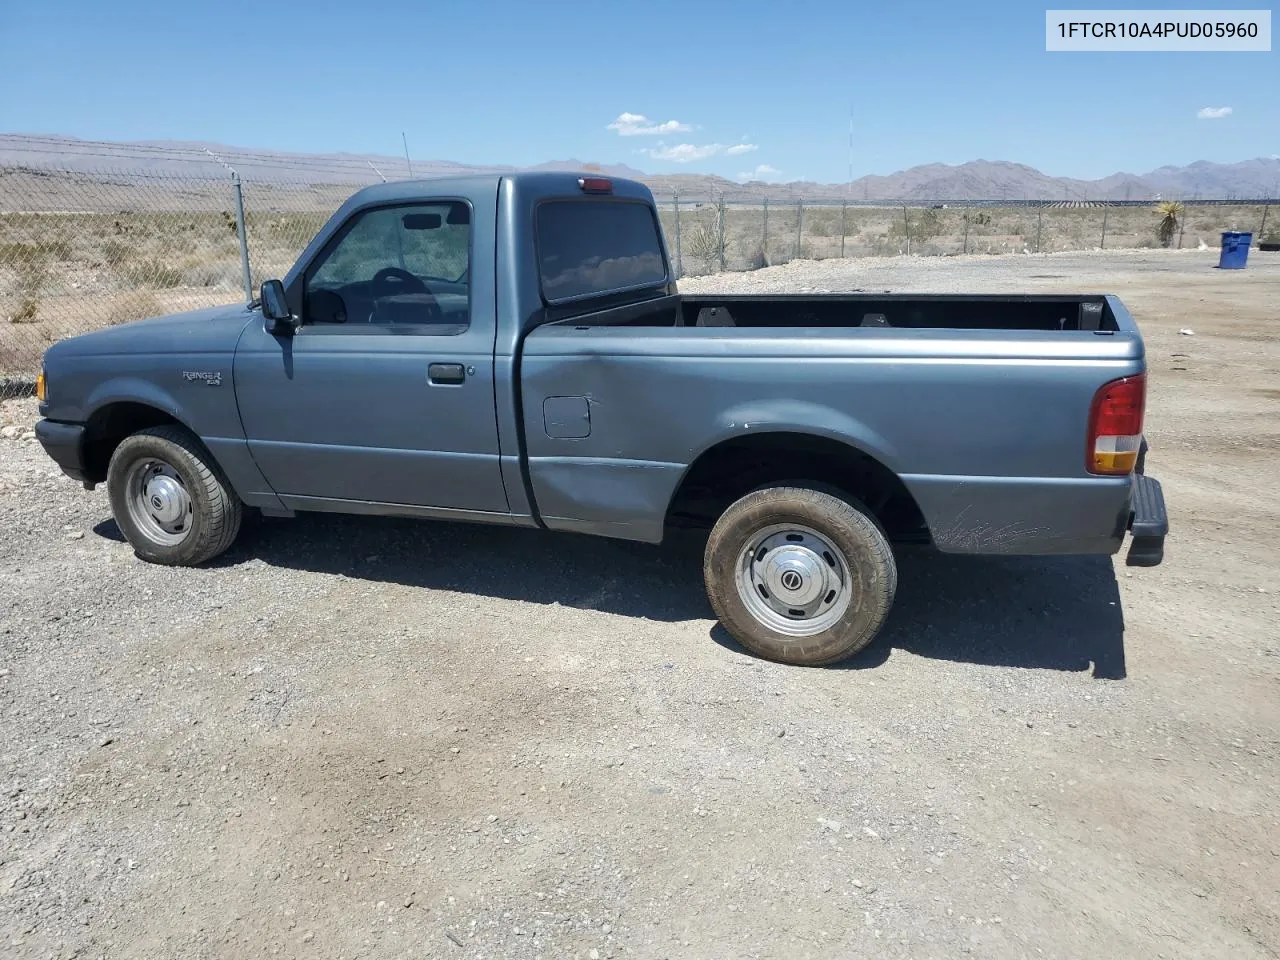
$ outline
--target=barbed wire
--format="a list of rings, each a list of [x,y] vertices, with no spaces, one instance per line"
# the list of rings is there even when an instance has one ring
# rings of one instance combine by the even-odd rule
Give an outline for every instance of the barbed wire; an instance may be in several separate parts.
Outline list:
[[[1010,196],[1007,190],[986,198],[935,196],[877,197],[829,196],[805,197],[803,184],[778,184],[777,193],[790,200],[817,205],[876,206],[891,204],[946,204],[950,206],[1039,205],[1141,206],[1164,199],[1198,203],[1264,203],[1275,199],[1280,183],[1262,196],[1200,196],[1198,192],[1172,191],[1167,195],[1135,199],[1089,198],[1087,189],[1063,184],[1063,199]],[[0,150],[39,156],[44,159],[32,168],[68,169],[67,160],[80,159],[159,161],[204,166],[215,172],[221,168],[206,147],[69,139],[37,134],[0,134]],[[241,165],[263,179],[287,179],[288,172],[343,175],[356,182],[410,179],[399,157],[376,155],[360,155],[319,157],[305,154],[275,153],[236,147],[220,147],[223,156],[230,165]],[[717,202],[721,197],[732,203],[762,202],[764,195],[757,186],[726,183],[721,190],[680,191],[678,186],[668,188],[655,184],[655,197],[665,201],[677,197],[688,202]],[[414,167],[434,177],[451,172],[485,174],[514,172],[522,168],[505,165],[465,165],[451,161],[419,160]],[[653,181],[693,175],[676,173],[641,177]],[[815,189],[838,190],[851,186],[846,184],[814,185]],[[119,168],[119,174],[132,173],[134,168]]]

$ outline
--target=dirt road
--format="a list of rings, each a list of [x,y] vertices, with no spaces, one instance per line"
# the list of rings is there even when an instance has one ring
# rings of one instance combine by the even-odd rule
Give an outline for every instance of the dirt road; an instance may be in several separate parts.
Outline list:
[[[750,659],[714,625],[699,584],[696,542],[661,549],[520,531],[320,516],[257,524],[211,568],[175,571],[141,564],[118,538],[103,492],[82,493],[29,440],[0,438],[0,949],[5,957],[851,957],[1009,957],[1260,958],[1280,956],[1280,386],[1280,258],[1225,274],[1208,254],[1147,253],[809,263],[683,284],[692,289],[1106,290],[1121,294],[1146,332],[1151,373],[1149,470],[1164,482],[1173,529],[1163,567],[1132,571],[1107,559],[965,559],[904,552],[899,601],[881,641],[841,669],[799,670]],[[0,422],[31,423],[35,405],[27,400],[0,407]]]

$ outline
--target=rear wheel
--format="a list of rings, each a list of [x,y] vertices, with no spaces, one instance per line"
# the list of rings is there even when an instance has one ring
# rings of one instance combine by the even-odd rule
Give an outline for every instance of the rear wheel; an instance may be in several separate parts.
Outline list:
[[[225,551],[234,540],[241,524],[242,504],[223,475],[193,435],[179,426],[159,426],[140,431],[124,439],[113,453],[107,472],[107,487],[115,521],[139,558],[164,565],[195,566]]]
[[[714,526],[704,556],[704,579],[709,599],[721,623],[744,647],[761,657],[795,665],[825,665],[844,659],[868,645],[881,628],[893,601],[898,576],[892,551],[881,528],[859,505],[832,493],[806,487],[773,487],[754,491],[730,506]]]

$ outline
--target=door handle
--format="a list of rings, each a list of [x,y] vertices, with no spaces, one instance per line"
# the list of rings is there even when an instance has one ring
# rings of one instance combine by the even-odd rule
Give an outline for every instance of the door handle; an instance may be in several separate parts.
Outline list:
[[[463,383],[465,379],[465,370],[462,363],[440,363],[429,363],[428,372],[428,377],[431,384],[450,385],[458,385]]]

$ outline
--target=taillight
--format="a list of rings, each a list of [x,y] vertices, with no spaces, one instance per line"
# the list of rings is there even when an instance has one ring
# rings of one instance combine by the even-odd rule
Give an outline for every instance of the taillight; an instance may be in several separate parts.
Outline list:
[[[584,193],[600,194],[608,194],[612,193],[612,183],[610,179],[599,177],[583,177],[578,180],[579,186]]]
[[[1132,472],[1136,464],[1142,439],[1146,386],[1146,373],[1115,380],[1103,385],[1094,396],[1089,417],[1086,468],[1090,473],[1108,475],[1123,475]]]

